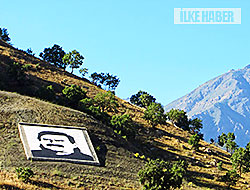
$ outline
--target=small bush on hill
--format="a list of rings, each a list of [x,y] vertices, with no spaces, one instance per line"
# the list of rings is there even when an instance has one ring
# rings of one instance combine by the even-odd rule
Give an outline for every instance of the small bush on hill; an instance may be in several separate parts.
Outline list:
[[[186,163],[183,161],[173,162],[161,161],[158,159],[156,160],[151,160],[145,165],[144,169],[140,170],[138,174],[140,182],[144,185],[144,189],[149,190],[163,190],[173,188],[178,188],[181,186],[187,167]]]
[[[32,67],[32,65],[30,64],[26,64],[22,66],[25,71],[27,71],[31,69]]]
[[[86,91],[84,91],[80,86],[74,85],[69,86],[71,87],[66,86],[62,91],[62,92],[65,96],[67,99],[67,103],[70,107],[77,108],[79,101],[85,98],[86,98]]]
[[[93,116],[97,119],[104,122],[104,123],[109,124],[110,120],[110,116],[105,112],[101,112],[99,107],[91,106],[89,107],[89,111],[88,113]]]
[[[161,104],[157,103],[151,103],[144,112],[144,114],[143,118],[148,121],[149,121],[149,122],[152,126],[153,127],[154,127],[159,124],[164,124],[166,120],[166,115],[164,114],[164,110]]]
[[[31,179],[30,178],[34,176],[34,172],[29,168],[25,167],[27,168],[20,167],[16,169],[16,171],[18,179],[20,179],[25,182],[27,182]]]
[[[98,106],[94,106],[94,102],[93,100],[89,98],[85,98],[85,99],[80,100],[78,106],[78,110],[85,112],[93,116],[97,119],[103,121],[105,123],[109,123],[110,119],[110,117],[107,113],[103,112],[101,112],[100,108]]]
[[[129,138],[133,138],[135,134],[134,125],[132,120],[130,116],[131,115],[125,114],[121,115],[113,115],[111,120],[111,124],[115,131],[116,130],[121,136],[125,136]]]
[[[22,84],[24,83],[25,75],[25,69],[22,64],[15,62],[13,62],[13,63],[9,65],[8,72],[9,76],[10,74],[12,78]]]
[[[85,112],[89,110],[89,107],[94,105],[94,101],[92,99],[88,98],[83,98],[85,99],[80,100],[78,104],[78,107],[80,111],[84,111]]]
[[[195,135],[192,135],[188,141],[189,144],[192,145],[192,148],[197,150],[199,146],[199,141],[201,140],[201,136],[197,134],[193,134]]]
[[[108,111],[115,111],[118,105],[116,98],[115,100],[115,96],[112,92],[108,91],[109,92],[102,93],[98,93],[94,98],[94,104],[98,107],[100,108],[101,112]]]
[[[221,160],[218,164],[217,168],[221,171],[223,170],[222,166],[223,164]]]

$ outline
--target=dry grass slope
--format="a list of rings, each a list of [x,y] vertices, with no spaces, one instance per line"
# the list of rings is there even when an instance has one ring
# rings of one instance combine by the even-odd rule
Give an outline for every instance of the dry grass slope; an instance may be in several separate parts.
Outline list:
[[[158,125],[156,129],[152,129],[145,120],[142,119],[143,113],[143,109],[133,105],[117,97],[119,106],[116,114],[128,113],[132,116],[133,120],[138,126],[135,140],[131,142],[125,140],[114,133],[110,127],[103,124],[99,121],[85,113],[30,97],[35,89],[42,85],[53,85],[58,92],[66,85],[76,84],[87,90],[88,97],[92,98],[99,92],[103,90],[90,83],[88,80],[80,78],[59,69],[8,45],[0,41],[0,88],[10,91],[22,93],[29,96],[4,91],[0,91],[0,189],[102,189],[138,189],[141,187],[138,181],[137,173],[144,165],[145,161],[134,157],[134,153],[138,152],[142,155],[151,158],[159,157],[165,160],[175,160],[184,159],[189,162],[188,172],[188,176],[181,189],[224,189],[226,185],[218,180],[219,176],[225,174],[227,169],[231,168],[229,154],[215,146],[202,141],[199,151],[193,151],[187,142],[190,134],[170,124],[164,125]],[[31,161],[27,161],[20,140],[18,132],[17,125],[20,121],[25,122],[75,126],[87,128],[94,145],[94,147],[101,147],[97,153],[104,166],[98,167],[68,163]],[[18,62],[22,64],[31,64],[33,69],[26,72],[26,79],[30,81],[28,85],[20,86],[10,79],[6,73],[7,63]],[[32,168],[36,174],[31,183],[26,184],[16,179],[15,168],[21,166],[27,166]],[[234,189],[247,189],[250,181],[248,174],[244,174]],[[215,165],[219,160],[223,162],[224,171],[219,171]],[[38,62],[40,66],[39,70],[35,69]],[[206,152],[209,148],[213,153]]]

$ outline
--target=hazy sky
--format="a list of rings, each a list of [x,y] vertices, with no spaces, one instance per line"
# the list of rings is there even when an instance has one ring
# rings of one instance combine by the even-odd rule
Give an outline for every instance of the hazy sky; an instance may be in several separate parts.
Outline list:
[[[0,26],[8,29],[13,45],[24,50],[31,48],[37,55],[47,47],[51,47],[55,44],[61,45],[66,52],[76,49],[85,57],[84,66],[88,68],[90,74],[94,72],[108,72],[118,76],[121,81],[116,91],[117,95],[123,99],[127,98],[141,90],[146,91],[155,96],[159,102],[165,105],[178,98],[188,93],[203,83],[232,69],[242,68],[250,63],[250,2],[246,0],[151,0],[51,0],[36,1],[14,0],[5,1],[1,0]],[[241,8],[241,25],[174,25],[174,8]]]

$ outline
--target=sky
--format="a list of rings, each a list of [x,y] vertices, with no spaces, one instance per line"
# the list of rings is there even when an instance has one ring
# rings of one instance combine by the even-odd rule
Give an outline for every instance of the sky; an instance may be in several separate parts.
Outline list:
[[[250,11],[250,2],[246,0],[150,0],[45,0],[41,1],[27,0],[10,0],[6,1],[0,0],[2,8],[0,12],[0,28],[7,28],[13,45],[18,48],[25,50],[31,48],[37,56],[46,48],[58,44],[67,52],[77,49],[85,58],[83,66],[89,69],[89,75],[94,72],[102,72],[116,75],[121,81],[116,90],[116,95],[121,98],[126,99],[140,90],[146,91],[155,97],[161,104],[165,105],[187,94],[205,82],[230,70],[242,68],[250,63]],[[174,8],[241,8],[241,24],[233,25],[194,25],[174,24]],[[76,70],[74,74],[80,74]]]

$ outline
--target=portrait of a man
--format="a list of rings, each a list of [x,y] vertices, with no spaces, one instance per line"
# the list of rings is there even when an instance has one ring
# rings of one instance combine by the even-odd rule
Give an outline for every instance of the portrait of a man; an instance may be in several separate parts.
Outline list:
[[[91,141],[88,135],[86,128],[80,127],[51,125],[43,124],[19,123],[19,129],[20,135],[24,148],[27,159],[37,160],[42,161],[62,161],[78,163],[87,164],[99,165],[100,164]]]
[[[85,160],[93,160],[93,157],[90,156],[85,154],[81,153],[79,148],[76,145],[74,138],[71,136],[61,132],[45,131],[41,131],[43,132],[38,133],[38,137],[37,137],[40,142],[40,148],[43,150],[35,150],[31,151],[34,157],[43,157],[62,158],[76,159]]]

